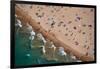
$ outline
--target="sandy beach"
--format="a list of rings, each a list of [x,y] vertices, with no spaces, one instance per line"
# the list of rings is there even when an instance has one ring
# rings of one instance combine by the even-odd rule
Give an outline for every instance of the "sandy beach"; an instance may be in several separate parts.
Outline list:
[[[54,6],[37,5],[33,5],[17,4],[18,5],[15,7],[20,7],[20,9],[16,8],[16,15],[18,15],[20,19],[21,19],[23,23],[30,23],[28,24],[32,25],[33,29],[35,28],[36,31],[36,27],[38,32],[41,32],[45,37],[50,39],[53,40],[54,43],[56,47],[63,46],[68,53],[71,54],[75,55],[77,58],[82,60],[83,61],[93,61],[94,59],[94,9],[92,8],[84,8],[74,7]],[[36,21],[34,22],[33,20],[33,22],[31,21],[32,19]],[[45,30],[46,32],[42,31]],[[25,19],[23,18],[24,16],[25,18]],[[31,23],[35,22],[34,23],[34,24]],[[57,43],[60,42],[59,44]],[[26,18],[25,16],[26,14]],[[30,18],[30,22],[29,20]],[[22,10],[24,11],[21,11]],[[25,12],[27,13],[24,13]],[[39,28],[39,31],[38,30]]]

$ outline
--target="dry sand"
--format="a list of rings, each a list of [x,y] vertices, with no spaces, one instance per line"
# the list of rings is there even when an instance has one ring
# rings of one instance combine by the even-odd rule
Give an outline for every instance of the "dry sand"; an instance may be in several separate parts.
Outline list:
[[[71,7],[57,6],[53,6],[37,5],[30,5],[22,4],[17,6],[22,7],[24,11],[28,12],[31,17],[40,25],[46,30],[46,31],[51,32],[55,35],[56,35],[56,38],[62,42],[69,46],[78,52],[80,52],[82,54],[87,55],[94,56],[94,9],[92,8],[87,8]]]

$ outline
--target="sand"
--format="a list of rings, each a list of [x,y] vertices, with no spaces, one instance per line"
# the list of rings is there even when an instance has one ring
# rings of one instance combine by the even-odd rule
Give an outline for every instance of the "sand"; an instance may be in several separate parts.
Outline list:
[[[28,15],[32,17],[32,19],[34,19],[38,25],[39,25],[48,32],[51,33],[52,33],[56,36],[57,40],[58,40],[67,45],[70,49],[75,50],[75,51],[80,53],[81,54],[86,56],[90,56],[94,57],[94,9],[92,8],[88,8],[72,7],[57,6],[53,6],[37,5],[33,5],[19,4],[16,6],[18,6],[26,12],[27,12]],[[71,54],[74,53],[70,51]],[[81,55],[80,57],[82,57]]]

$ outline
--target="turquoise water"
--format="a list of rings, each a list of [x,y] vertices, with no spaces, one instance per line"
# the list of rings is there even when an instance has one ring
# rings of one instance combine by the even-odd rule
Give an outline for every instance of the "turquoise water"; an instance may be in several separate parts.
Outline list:
[[[26,32],[25,28],[17,28],[16,26],[15,30],[16,34],[15,32],[15,65],[18,66],[23,66],[32,65],[45,64],[49,64],[62,63],[62,61],[59,61],[62,60],[68,62],[74,62],[74,60],[69,57],[71,56],[68,56],[64,58],[60,57],[60,58],[58,61],[54,60],[47,60],[47,58],[45,58],[42,52],[42,47],[39,47],[43,45],[43,41],[41,40],[37,40],[37,38],[35,35],[35,39],[32,41],[29,40],[29,34],[27,33]],[[59,56],[55,57],[58,58],[59,58]]]
[[[46,64],[59,63],[58,61],[49,61],[47,60],[43,57],[42,48],[38,46],[43,44],[43,42],[42,41],[38,41],[35,39],[32,43],[34,44],[32,44],[34,48],[30,48],[30,46],[29,46],[31,43],[31,41],[29,41],[28,36],[29,35],[22,32],[18,31],[17,30],[15,37],[15,65],[18,66],[22,66],[33,65],[37,64],[35,65],[40,64]],[[27,56],[27,54],[30,54],[30,56]]]

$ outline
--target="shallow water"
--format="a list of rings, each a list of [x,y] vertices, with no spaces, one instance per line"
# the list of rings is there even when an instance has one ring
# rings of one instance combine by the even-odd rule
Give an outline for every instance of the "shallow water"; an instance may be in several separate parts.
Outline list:
[[[18,66],[23,66],[32,65],[45,64],[62,63],[64,61],[69,62],[73,62],[74,60],[70,58],[70,56],[65,57],[61,57],[55,54],[55,58],[59,60],[48,60],[48,57],[45,57],[42,52],[42,47],[39,47],[43,45],[43,41],[39,40],[37,40],[36,36],[35,39],[32,41],[29,40],[29,34],[25,33],[25,28],[23,31],[23,28],[21,29],[16,28],[15,31],[16,32],[15,37],[15,65]],[[51,58],[53,59],[52,56]]]
[[[30,42],[27,37],[25,37],[22,33],[18,33],[18,31],[15,36],[16,36],[15,39],[16,37],[15,44],[15,62],[16,66],[24,66],[29,65],[33,65],[37,64],[35,65],[40,64],[46,64],[55,63],[59,63],[55,61],[49,61],[44,58],[42,53],[42,49],[43,48],[39,47],[38,48],[39,44],[43,44],[40,42],[37,43],[37,41],[32,42],[34,43],[34,47],[33,45],[34,48],[31,49],[29,46],[30,44]],[[27,56],[27,54],[30,54],[30,56]]]

